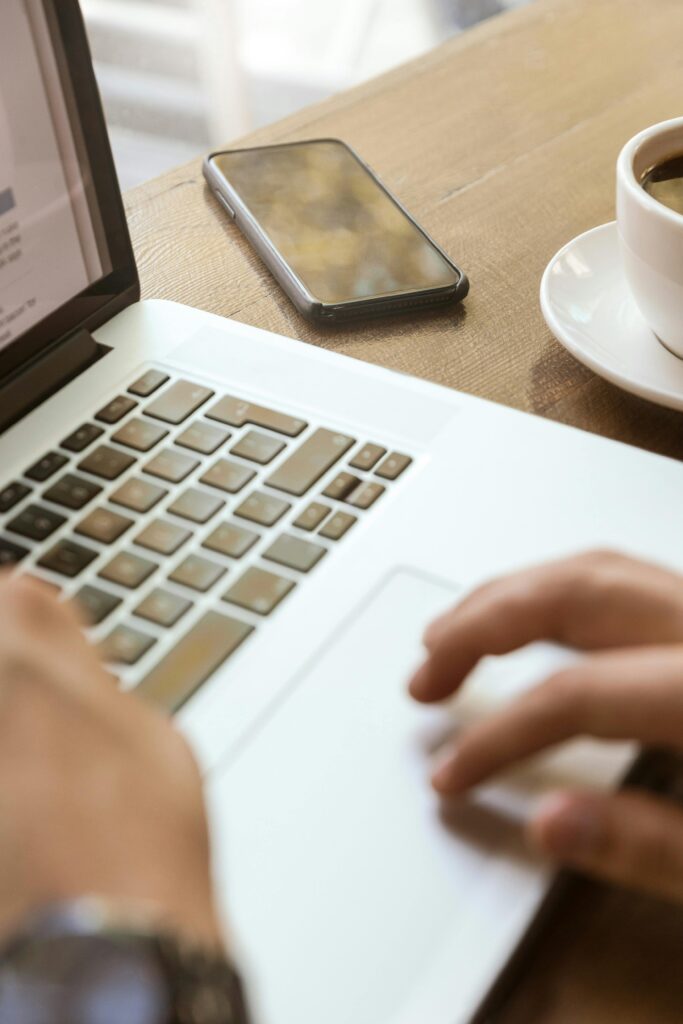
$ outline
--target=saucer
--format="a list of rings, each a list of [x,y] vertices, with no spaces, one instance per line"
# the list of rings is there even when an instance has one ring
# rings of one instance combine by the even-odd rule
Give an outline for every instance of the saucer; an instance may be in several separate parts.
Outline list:
[[[683,362],[664,347],[644,321],[631,296],[623,271],[616,222],[611,222],[580,235],[560,250],[550,262],[543,276],[540,294],[542,313],[552,333],[573,356],[603,378],[631,393],[668,407],[683,411]]]

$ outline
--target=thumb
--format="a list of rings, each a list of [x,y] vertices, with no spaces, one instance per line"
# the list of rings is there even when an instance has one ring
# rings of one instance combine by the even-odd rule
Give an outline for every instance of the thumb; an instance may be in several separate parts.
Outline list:
[[[533,846],[549,858],[602,879],[683,903],[683,810],[670,802],[633,791],[626,790],[614,795],[603,795],[590,792],[572,791],[559,792],[546,798],[529,827],[529,837]]]

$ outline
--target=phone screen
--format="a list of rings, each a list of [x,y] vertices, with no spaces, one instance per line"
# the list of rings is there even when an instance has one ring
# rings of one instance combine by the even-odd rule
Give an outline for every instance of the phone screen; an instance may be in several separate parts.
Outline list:
[[[319,301],[331,304],[457,285],[461,275],[418,228],[346,146],[333,140],[221,153],[214,156],[212,162],[284,260],[308,290]]]

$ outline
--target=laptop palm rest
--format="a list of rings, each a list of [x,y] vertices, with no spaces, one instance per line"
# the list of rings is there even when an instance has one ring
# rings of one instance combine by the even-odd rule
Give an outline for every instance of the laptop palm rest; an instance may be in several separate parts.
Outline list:
[[[539,871],[519,842],[519,827],[511,826],[499,788],[489,791],[490,803],[443,807],[427,784],[433,749],[455,724],[450,707],[418,707],[406,694],[406,677],[420,659],[423,626],[457,598],[456,586],[399,569],[364,600],[353,617],[294,682],[289,695],[236,758],[212,779],[210,798],[218,853],[216,865],[227,872],[219,883],[263,1024],[349,1024],[382,1024],[405,1019],[406,1007],[420,1005],[418,994],[438,962],[442,964],[459,931],[467,930],[472,899],[483,909],[495,893],[487,863],[517,861],[512,870]],[[444,1023],[457,1017],[452,1001]],[[435,1007],[428,1020],[440,1021],[441,1014]]]

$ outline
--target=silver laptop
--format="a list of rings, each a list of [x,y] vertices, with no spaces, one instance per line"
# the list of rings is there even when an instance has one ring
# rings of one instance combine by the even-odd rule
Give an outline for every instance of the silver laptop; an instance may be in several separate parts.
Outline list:
[[[634,755],[630,747],[576,742],[478,791],[471,800],[442,808],[427,784],[432,754],[446,734],[534,682],[570,653],[540,645],[481,667],[457,702],[441,708],[420,708],[406,697],[405,680],[420,656],[420,635],[427,622],[484,577],[590,546],[610,545],[683,567],[680,528],[683,469],[676,463],[176,304],[139,300],[137,275],[76,0],[3,0],[0,75],[0,562],[50,582],[64,599],[76,598],[89,618],[91,636],[122,682],[173,715],[190,739],[207,777],[217,885],[260,1024],[455,1024],[472,1020],[543,902],[553,875],[524,850],[518,826],[546,785],[569,780],[609,787],[619,780]],[[458,331],[444,327],[443,346],[459,345]]]

